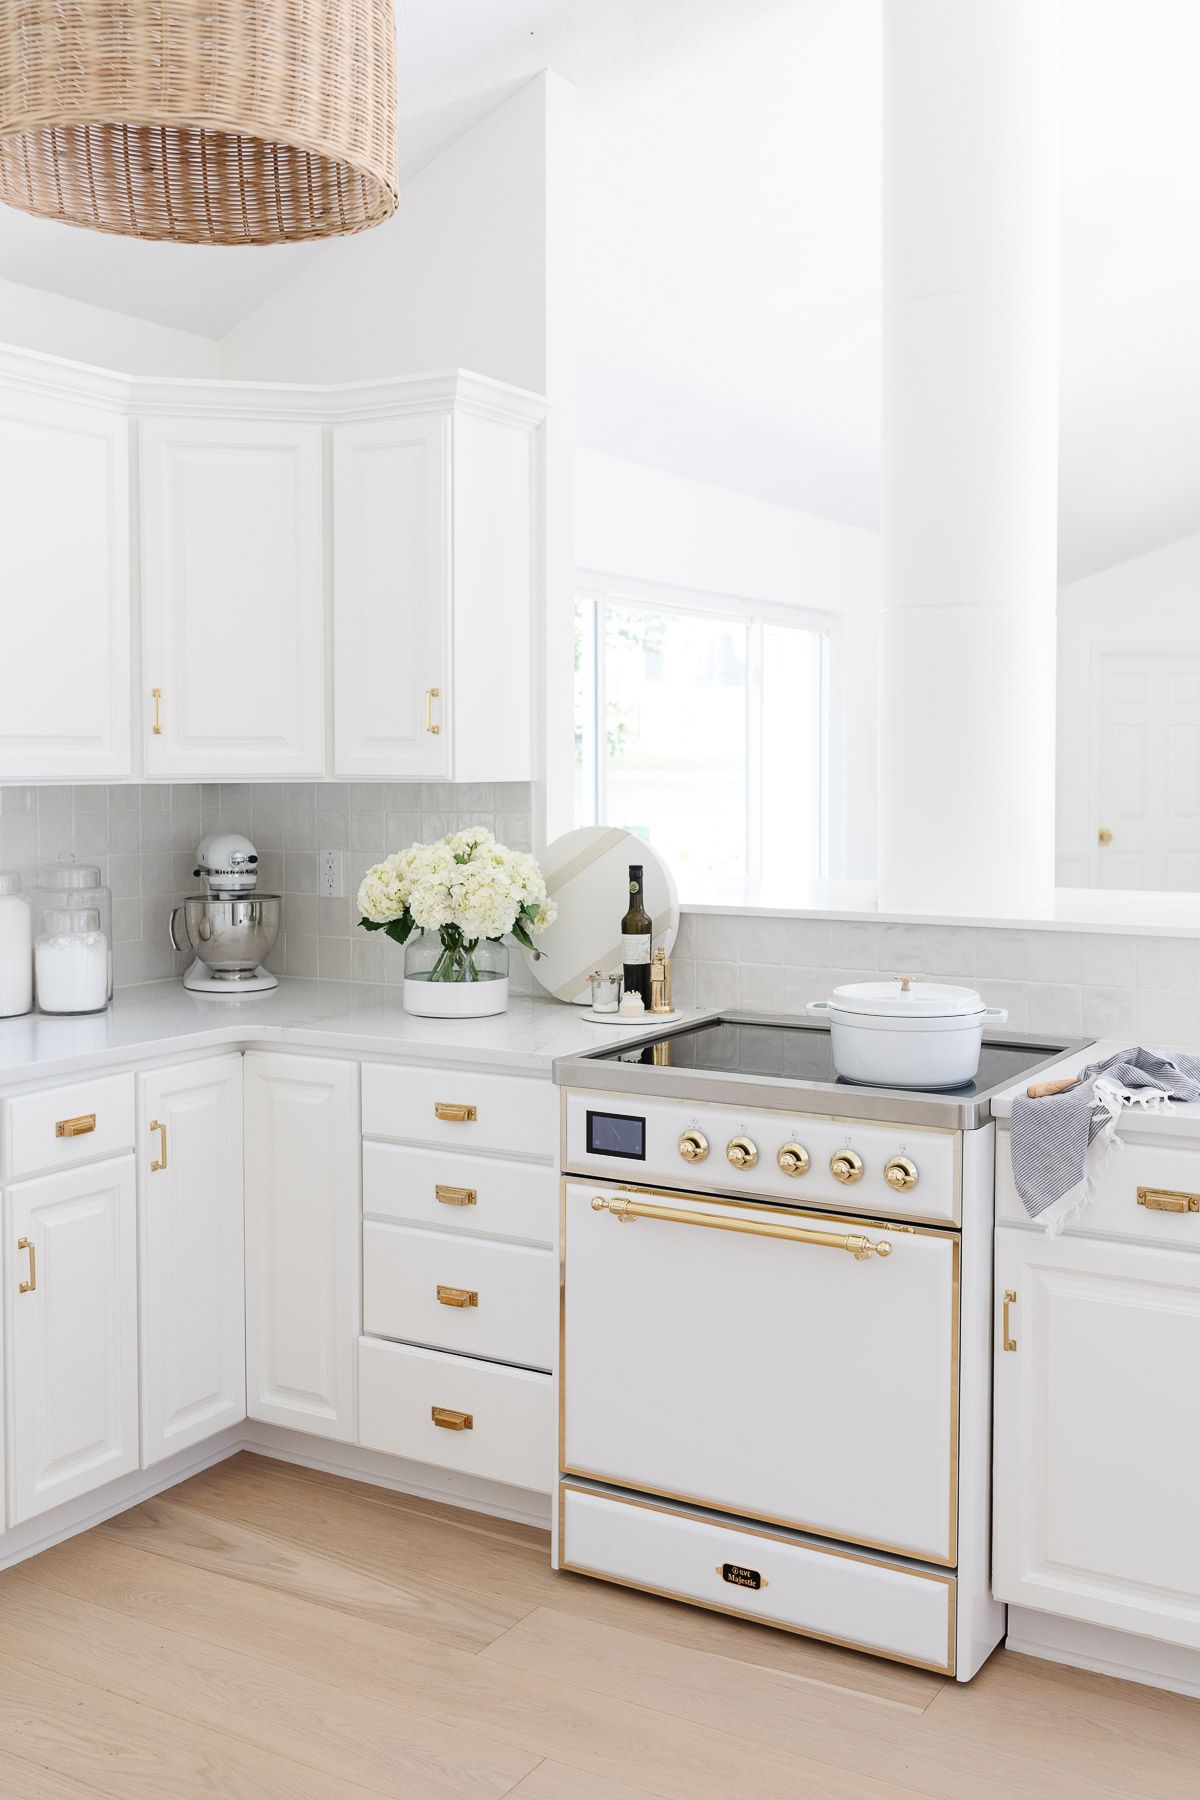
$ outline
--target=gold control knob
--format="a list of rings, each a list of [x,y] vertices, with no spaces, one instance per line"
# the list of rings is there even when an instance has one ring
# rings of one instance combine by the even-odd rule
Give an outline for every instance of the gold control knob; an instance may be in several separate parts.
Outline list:
[[[706,1159],[709,1153],[709,1142],[703,1133],[695,1129],[689,1129],[680,1136],[677,1147],[681,1157],[688,1162],[693,1164],[701,1162]]]
[[[844,1150],[834,1154],[830,1160],[830,1171],[836,1180],[844,1184],[853,1184],[861,1179],[864,1171],[862,1159],[853,1150]]]
[[[800,1177],[808,1171],[811,1161],[809,1153],[804,1146],[796,1142],[789,1142],[780,1148],[777,1154],[777,1163],[780,1170],[789,1177]]]
[[[903,1192],[915,1187],[919,1178],[919,1170],[909,1157],[897,1155],[888,1160],[884,1169],[884,1175],[889,1187],[898,1192]]]
[[[753,1168],[757,1163],[759,1154],[757,1146],[747,1137],[735,1137],[728,1142],[726,1153],[729,1163],[736,1168],[746,1170]]]

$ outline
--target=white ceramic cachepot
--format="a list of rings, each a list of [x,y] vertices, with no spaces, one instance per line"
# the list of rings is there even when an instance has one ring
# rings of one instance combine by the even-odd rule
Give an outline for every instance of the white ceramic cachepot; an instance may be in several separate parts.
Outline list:
[[[957,1088],[972,1081],[978,1071],[984,1026],[1005,1023],[1007,1010],[987,1007],[976,990],[900,977],[893,980],[848,984],[836,988],[828,1001],[810,1002],[807,1012],[829,1020],[834,1065],[840,1077],[859,1083],[920,1090]]]

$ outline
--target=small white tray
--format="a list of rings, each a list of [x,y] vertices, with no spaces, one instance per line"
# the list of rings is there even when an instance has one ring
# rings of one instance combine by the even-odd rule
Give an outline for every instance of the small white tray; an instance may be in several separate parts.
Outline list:
[[[667,1013],[652,1013],[647,1011],[639,1015],[622,1015],[616,1012],[599,1013],[590,1008],[583,1009],[582,1016],[590,1021],[603,1024],[630,1028],[636,1026],[657,1024],[677,1019],[681,1015],[677,1009]]]

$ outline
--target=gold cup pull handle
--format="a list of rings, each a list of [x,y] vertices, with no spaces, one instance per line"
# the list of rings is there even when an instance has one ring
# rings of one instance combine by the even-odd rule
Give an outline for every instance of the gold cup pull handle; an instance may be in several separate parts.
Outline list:
[[[160,1153],[158,1159],[152,1160],[150,1166],[151,1173],[167,1169],[168,1165],[167,1140],[167,1127],[165,1122],[151,1121],[150,1127],[151,1133],[159,1133],[160,1143]]]
[[[432,735],[439,735],[441,729],[440,724],[433,722],[433,701],[440,699],[440,690],[437,686],[425,690],[425,731]]]
[[[477,1193],[475,1189],[435,1183],[435,1197],[437,1202],[444,1205],[463,1207],[477,1205]]]
[[[36,1292],[37,1287],[36,1247],[33,1240],[27,1237],[20,1237],[17,1245],[18,1251],[26,1251],[28,1259],[28,1279],[20,1282],[18,1290],[21,1294]]]
[[[153,703],[153,720],[151,728],[153,735],[162,735],[161,712],[162,689],[158,686],[151,689],[151,695]]]
[[[1017,1348],[1017,1341],[1011,1332],[1010,1313],[1011,1307],[1017,1303],[1017,1292],[1010,1289],[1004,1292],[1002,1325],[1003,1341],[1003,1348],[1005,1352],[1015,1352]]]
[[[57,1138],[73,1138],[91,1133],[96,1129],[96,1114],[92,1113],[56,1121],[55,1134]]]
[[[463,1123],[477,1121],[477,1108],[474,1104],[435,1102],[435,1116],[439,1121]]]
[[[441,1284],[437,1284],[436,1295],[438,1302],[443,1305],[458,1308],[478,1308],[478,1291],[470,1290]]]
[[[1170,1190],[1140,1186],[1137,1190],[1137,1204],[1147,1210],[1179,1214],[1200,1212],[1200,1194],[1178,1190]]]
[[[473,1414],[435,1405],[430,1408],[433,1425],[443,1429],[457,1431],[472,1430],[474,1425]]]

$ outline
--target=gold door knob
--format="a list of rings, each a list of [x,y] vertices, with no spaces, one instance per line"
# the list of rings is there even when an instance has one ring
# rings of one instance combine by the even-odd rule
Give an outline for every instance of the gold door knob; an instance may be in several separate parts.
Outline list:
[[[788,1142],[777,1152],[777,1163],[780,1170],[789,1177],[800,1177],[808,1171],[811,1161],[809,1153],[803,1145],[795,1142]]]
[[[907,1157],[898,1155],[891,1158],[885,1165],[884,1175],[889,1187],[898,1192],[908,1191],[918,1183],[919,1172],[914,1162]]]
[[[753,1168],[757,1163],[759,1154],[757,1146],[747,1137],[735,1137],[729,1141],[726,1152],[729,1163],[736,1168],[746,1170]]]
[[[691,1129],[684,1132],[678,1140],[678,1152],[683,1159],[691,1164],[699,1163],[706,1159],[709,1153],[709,1144],[705,1135],[698,1130]]]
[[[1098,841],[1101,846],[1106,846],[1112,843],[1113,834],[1110,828],[1105,827],[1101,827],[1098,832]]]
[[[830,1171],[835,1179],[842,1184],[854,1184],[862,1178],[864,1167],[861,1159],[853,1150],[844,1150],[834,1154],[830,1161]]]

